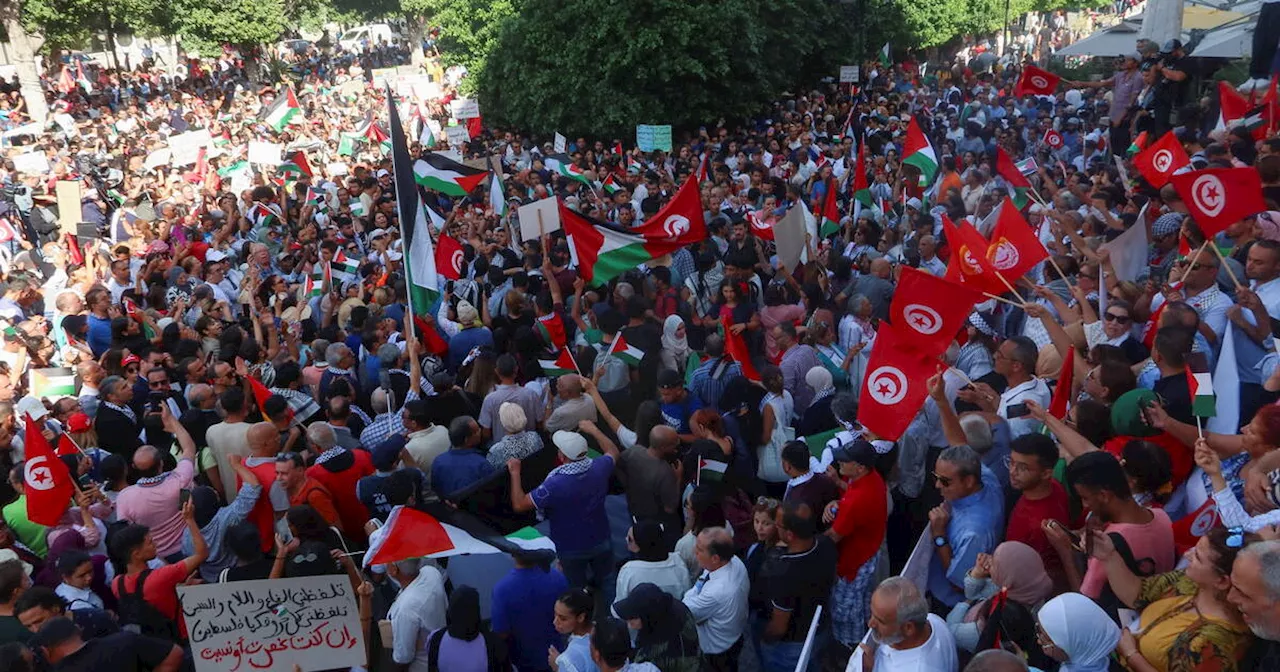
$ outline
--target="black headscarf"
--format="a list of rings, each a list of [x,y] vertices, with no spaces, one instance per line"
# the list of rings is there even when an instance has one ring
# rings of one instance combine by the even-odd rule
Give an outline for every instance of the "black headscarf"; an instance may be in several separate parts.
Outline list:
[[[193,502],[196,526],[202,529],[212,521],[219,509],[219,503],[217,494],[213,489],[207,486],[198,486],[191,489],[191,498]]]
[[[479,594],[475,588],[467,585],[456,586],[451,596],[447,610],[447,632],[453,638],[467,641],[471,641],[481,634],[481,615]]]
[[[625,616],[629,618],[639,618],[643,624],[636,638],[636,650],[652,648],[664,651],[665,656],[682,657],[699,655],[697,638],[691,642],[682,637],[686,622],[692,620],[692,615],[684,604],[652,583],[644,583],[635,587],[625,599],[628,603]]]

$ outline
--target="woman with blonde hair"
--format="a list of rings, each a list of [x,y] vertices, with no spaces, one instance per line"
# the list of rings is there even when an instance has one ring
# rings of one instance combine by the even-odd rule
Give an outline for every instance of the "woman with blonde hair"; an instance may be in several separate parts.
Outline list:
[[[540,451],[544,446],[541,438],[535,431],[527,430],[527,416],[522,407],[516,403],[504,402],[499,406],[499,420],[506,433],[503,438],[491,445],[487,458],[488,462],[496,468],[503,468],[508,459],[514,458],[522,460]]]

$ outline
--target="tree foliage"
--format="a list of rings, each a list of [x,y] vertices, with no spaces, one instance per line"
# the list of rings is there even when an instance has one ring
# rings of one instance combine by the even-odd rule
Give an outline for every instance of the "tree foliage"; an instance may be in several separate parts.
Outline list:
[[[482,79],[490,55],[496,48],[501,30],[505,22],[515,16],[516,10],[513,0],[405,0],[405,2],[419,2],[431,5],[426,14],[430,23],[440,28],[439,46],[444,62],[448,65],[463,65],[473,77],[467,86]]]
[[[737,117],[752,114],[806,74],[830,71],[842,55],[837,45],[849,44],[847,22],[840,21],[834,4],[819,0],[658,0],[640,3],[601,3],[584,0],[523,0],[516,15],[503,23],[497,44],[479,72],[473,72],[483,108],[500,122],[526,128],[555,129],[568,134],[622,134],[638,123],[696,124],[722,116]]]

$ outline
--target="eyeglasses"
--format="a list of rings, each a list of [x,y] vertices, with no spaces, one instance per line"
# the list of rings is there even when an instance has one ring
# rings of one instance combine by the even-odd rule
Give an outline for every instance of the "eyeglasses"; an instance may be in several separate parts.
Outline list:
[[[1206,268],[1216,270],[1219,266],[1215,264],[1209,264],[1197,262],[1191,265],[1190,270],[1194,271],[1199,270]]]
[[[1111,322],[1118,322],[1122,324],[1127,323],[1131,321],[1131,316],[1123,316],[1114,314],[1107,312],[1104,316],[1106,321]]]
[[[939,475],[937,472],[930,472],[933,478],[940,486],[945,487],[949,487],[952,482],[951,478]]]
[[[1245,533],[1243,527],[1234,527],[1228,528],[1228,535],[1225,541],[1227,548],[1238,549],[1244,545],[1244,539]]]
[[[1078,274],[1080,279],[1087,279],[1095,281],[1099,279],[1099,275],[1087,275],[1083,273]]]

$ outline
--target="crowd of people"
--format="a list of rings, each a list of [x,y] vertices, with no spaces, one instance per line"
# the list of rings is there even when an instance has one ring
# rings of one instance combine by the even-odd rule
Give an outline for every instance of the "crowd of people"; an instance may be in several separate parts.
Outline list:
[[[777,102],[754,119],[678,134],[670,151],[646,151],[615,138],[549,138],[463,120],[472,140],[449,147],[442,136],[457,92],[443,72],[431,77],[442,97],[406,104],[412,156],[436,154],[494,170],[489,182],[458,194],[414,187],[438,224],[406,223],[386,134],[387,90],[368,81],[373,70],[408,60],[403,47],[372,44],[359,55],[313,48],[288,56],[297,84],[252,87],[236,54],[188,62],[181,78],[144,66],[46,82],[50,107],[74,121],[13,139],[0,173],[13,198],[0,304],[0,464],[9,476],[0,488],[0,670],[195,669],[176,588],[180,585],[347,574],[360,607],[370,670],[670,671],[835,670],[1207,672],[1280,669],[1280,351],[1273,336],[1280,305],[1280,136],[1241,123],[1219,123],[1217,98],[1196,96],[1180,43],[1173,41],[1118,58],[1114,78],[1018,96],[1022,67],[962,60],[923,71],[908,53],[894,66],[865,63],[860,84],[829,83]],[[874,433],[867,380],[903,278],[918,271],[956,281],[963,258],[953,222],[988,233],[997,214],[1028,229],[1048,258],[975,306],[927,382],[928,393],[899,437]],[[515,207],[548,197],[610,236],[642,231],[693,180],[707,236],[605,276],[563,230],[523,240]],[[1188,156],[1188,170],[1256,169],[1265,206],[1208,237],[1177,186],[1152,184],[1132,153],[1169,134]],[[484,591],[457,578],[476,555],[361,561],[406,509],[421,511],[508,551],[512,569]],[[78,487],[55,525],[33,522],[31,445],[72,446],[58,455]],[[456,241],[459,259],[427,310],[414,310],[418,267],[406,268],[413,236]],[[807,239],[801,264],[781,263],[775,235],[792,207],[826,216],[829,201],[837,216]],[[215,142],[193,166],[149,162],[171,135],[206,128]],[[59,228],[57,182],[83,184],[82,220],[102,228],[98,238]],[[1203,426],[1204,371],[1239,419],[1223,432]],[[293,172],[243,168],[250,142],[283,144]],[[0,100],[5,131],[30,124],[16,90]],[[554,554],[502,541],[528,526],[550,539]],[[936,175],[920,169],[916,128],[936,155]],[[267,117],[294,95],[298,111],[279,130]],[[76,389],[48,392],[57,370],[74,372]],[[1117,250],[1141,233],[1137,265]],[[37,153],[49,169],[23,169]]]

